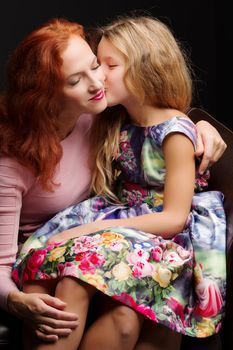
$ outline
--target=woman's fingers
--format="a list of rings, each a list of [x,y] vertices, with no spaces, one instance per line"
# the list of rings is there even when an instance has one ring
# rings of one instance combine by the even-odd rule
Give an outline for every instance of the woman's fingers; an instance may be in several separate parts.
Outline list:
[[[36,329],[35,332],[36,336],[41,340],[45,342],[51,343],[55,343],[59,338],[57,335],[53,334],[45,334],[45,333],[41,331],[43,330]]]
[[[195,153],[197,157],[203,156],[199,168],[199,173],[201,174],[213,164],[218,161],[225,151],[227,147],[226,143],[224,141],[221,136],[216,129],[212,125],[205,121],[199,121],[197,124],[197,147]]]
[[[63,302],[62,302],[64,305],[60,304],[61,300],[55,297],[53,297],[47,294],[41,294],[40,297],[41,299],[44,303],[44,307],[42,312],[40,312],[41,315],[46,316],[52,319],[57,320],[64,320],[72,322],[74,321],[78,321],[78,314],[69,312],[62,310],[64,306],[65,305],[67,305]]]
[[[51,317],[47,317],[40,315],[42,316],[38,317],[37,323],[38,327],[37,328],[41,327],[42,324],[46,330],[49,329],[47,328],[56,330],[59,329],[68,329],[72,330],[76,328],[79,324],[78,320],[73,320],[75,321],[69,320],[56,319]]]
[[[58,338],[65,337],[69,336],[72,332],[73,331],[69,328],[54,328],[49,326],[45,324],[39,324],[38,328],[36,330],[37,335],[41,338],[45,339],[45,338],[49,339],[54,340],[56,341]],[[52,336],[54,337],[51,337]]]

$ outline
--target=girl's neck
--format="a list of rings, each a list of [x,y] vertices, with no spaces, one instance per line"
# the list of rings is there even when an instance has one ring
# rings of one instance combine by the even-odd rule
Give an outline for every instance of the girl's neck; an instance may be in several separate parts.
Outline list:
[[[128,112],[132,123],[139,126],[145,127],[154,125],[159,124],[173,117],[178,111],[168,108],[159,108],[149,105],[145,105],[141,106],[137,106],[127,109]]]
[[[162,110],[153,106],[149,105],[137,105],[133,104],[135,105],[130,107],[127,110],[129,114],[131,120],[133,124],[140,126],[148,126],[156,124],[160,122],[161,120],[161,115],[163,115]]]

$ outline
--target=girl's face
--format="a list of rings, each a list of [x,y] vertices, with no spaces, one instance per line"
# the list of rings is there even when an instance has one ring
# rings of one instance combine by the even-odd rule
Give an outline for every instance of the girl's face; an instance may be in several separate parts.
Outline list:
[[[98,62],[96,57],[87,43],[83,38],[74,35],[70,40],[67,47],[62,54],[63,63],[62,68],[62,72],[64,76],[64,80],[62,104],[62,108],[69,112],[74,112],[76,116],[85,113],[96,114],[104,110],[107,105],[104,89],[104,80],[105,80],[103,72]]]
[[[113,106],[119,104],[125,105],[126,107],[129,101],[130,94],[124,82],[125,68],[125,62],[124,57],[121,53],[113,44],[103,37],[100,42],[98,46],[97,55],[106,79],[105,82],[105,90],[107,101],[108,106]]]

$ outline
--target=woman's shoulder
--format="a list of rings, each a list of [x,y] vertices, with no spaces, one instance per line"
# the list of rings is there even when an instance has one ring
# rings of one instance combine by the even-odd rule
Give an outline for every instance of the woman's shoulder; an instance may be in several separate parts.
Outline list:
[[[31,185],[35,180],[35,179],[31,171],[27,168],[18,162],[16,158],[5,156],[1,156],[0,159],[0,172],[1,184],[4,184],[3,183],[17,187],[18,186],[24,187],[24,189],[29,188]]]
[[[0,160],[0,167],[3,168],[4,168],[9,171],[14,172],[18,171],[24,168],[14,157],[12,157],[1,155]]]

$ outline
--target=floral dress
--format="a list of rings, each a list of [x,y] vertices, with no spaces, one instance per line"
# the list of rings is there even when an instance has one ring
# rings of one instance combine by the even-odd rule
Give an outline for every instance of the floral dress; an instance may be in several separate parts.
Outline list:
[[[162,147],[163,140],[170,133],[178,132],[186,135],[195,146],[196,142],[196,132],[194,124],[188,119],[180,117],[173,118],[155,126],[143,127],[128,124],[122,127],[120,137],[120,151],[116,158],[114,168],[117,187],[117,193],[123,204],[112,204],[103,196],[96,196],[60,212],[32,235],[25,243],[13,267],[12,277],[20,289],[25,281],[60,278],[67,276],[73,276],[95,287],[105,294],[127,305],[155,322],[166,326],[180,333],[196,337],[207,337],[217,332],[220,328],[224,312],[226,285],[225,239],[226,227],[222,193],[215,191],[201,191],[207,184],[207,174],[201,177],[196,176],[196,187],[189,216],[185,228],[172,239],[166,239],[128,227],[113,227],[84,236],[52,244],[45,243],[49,237],[68,228],[101,219],[125,218],[163,210],[163,193],[166,172]]]

